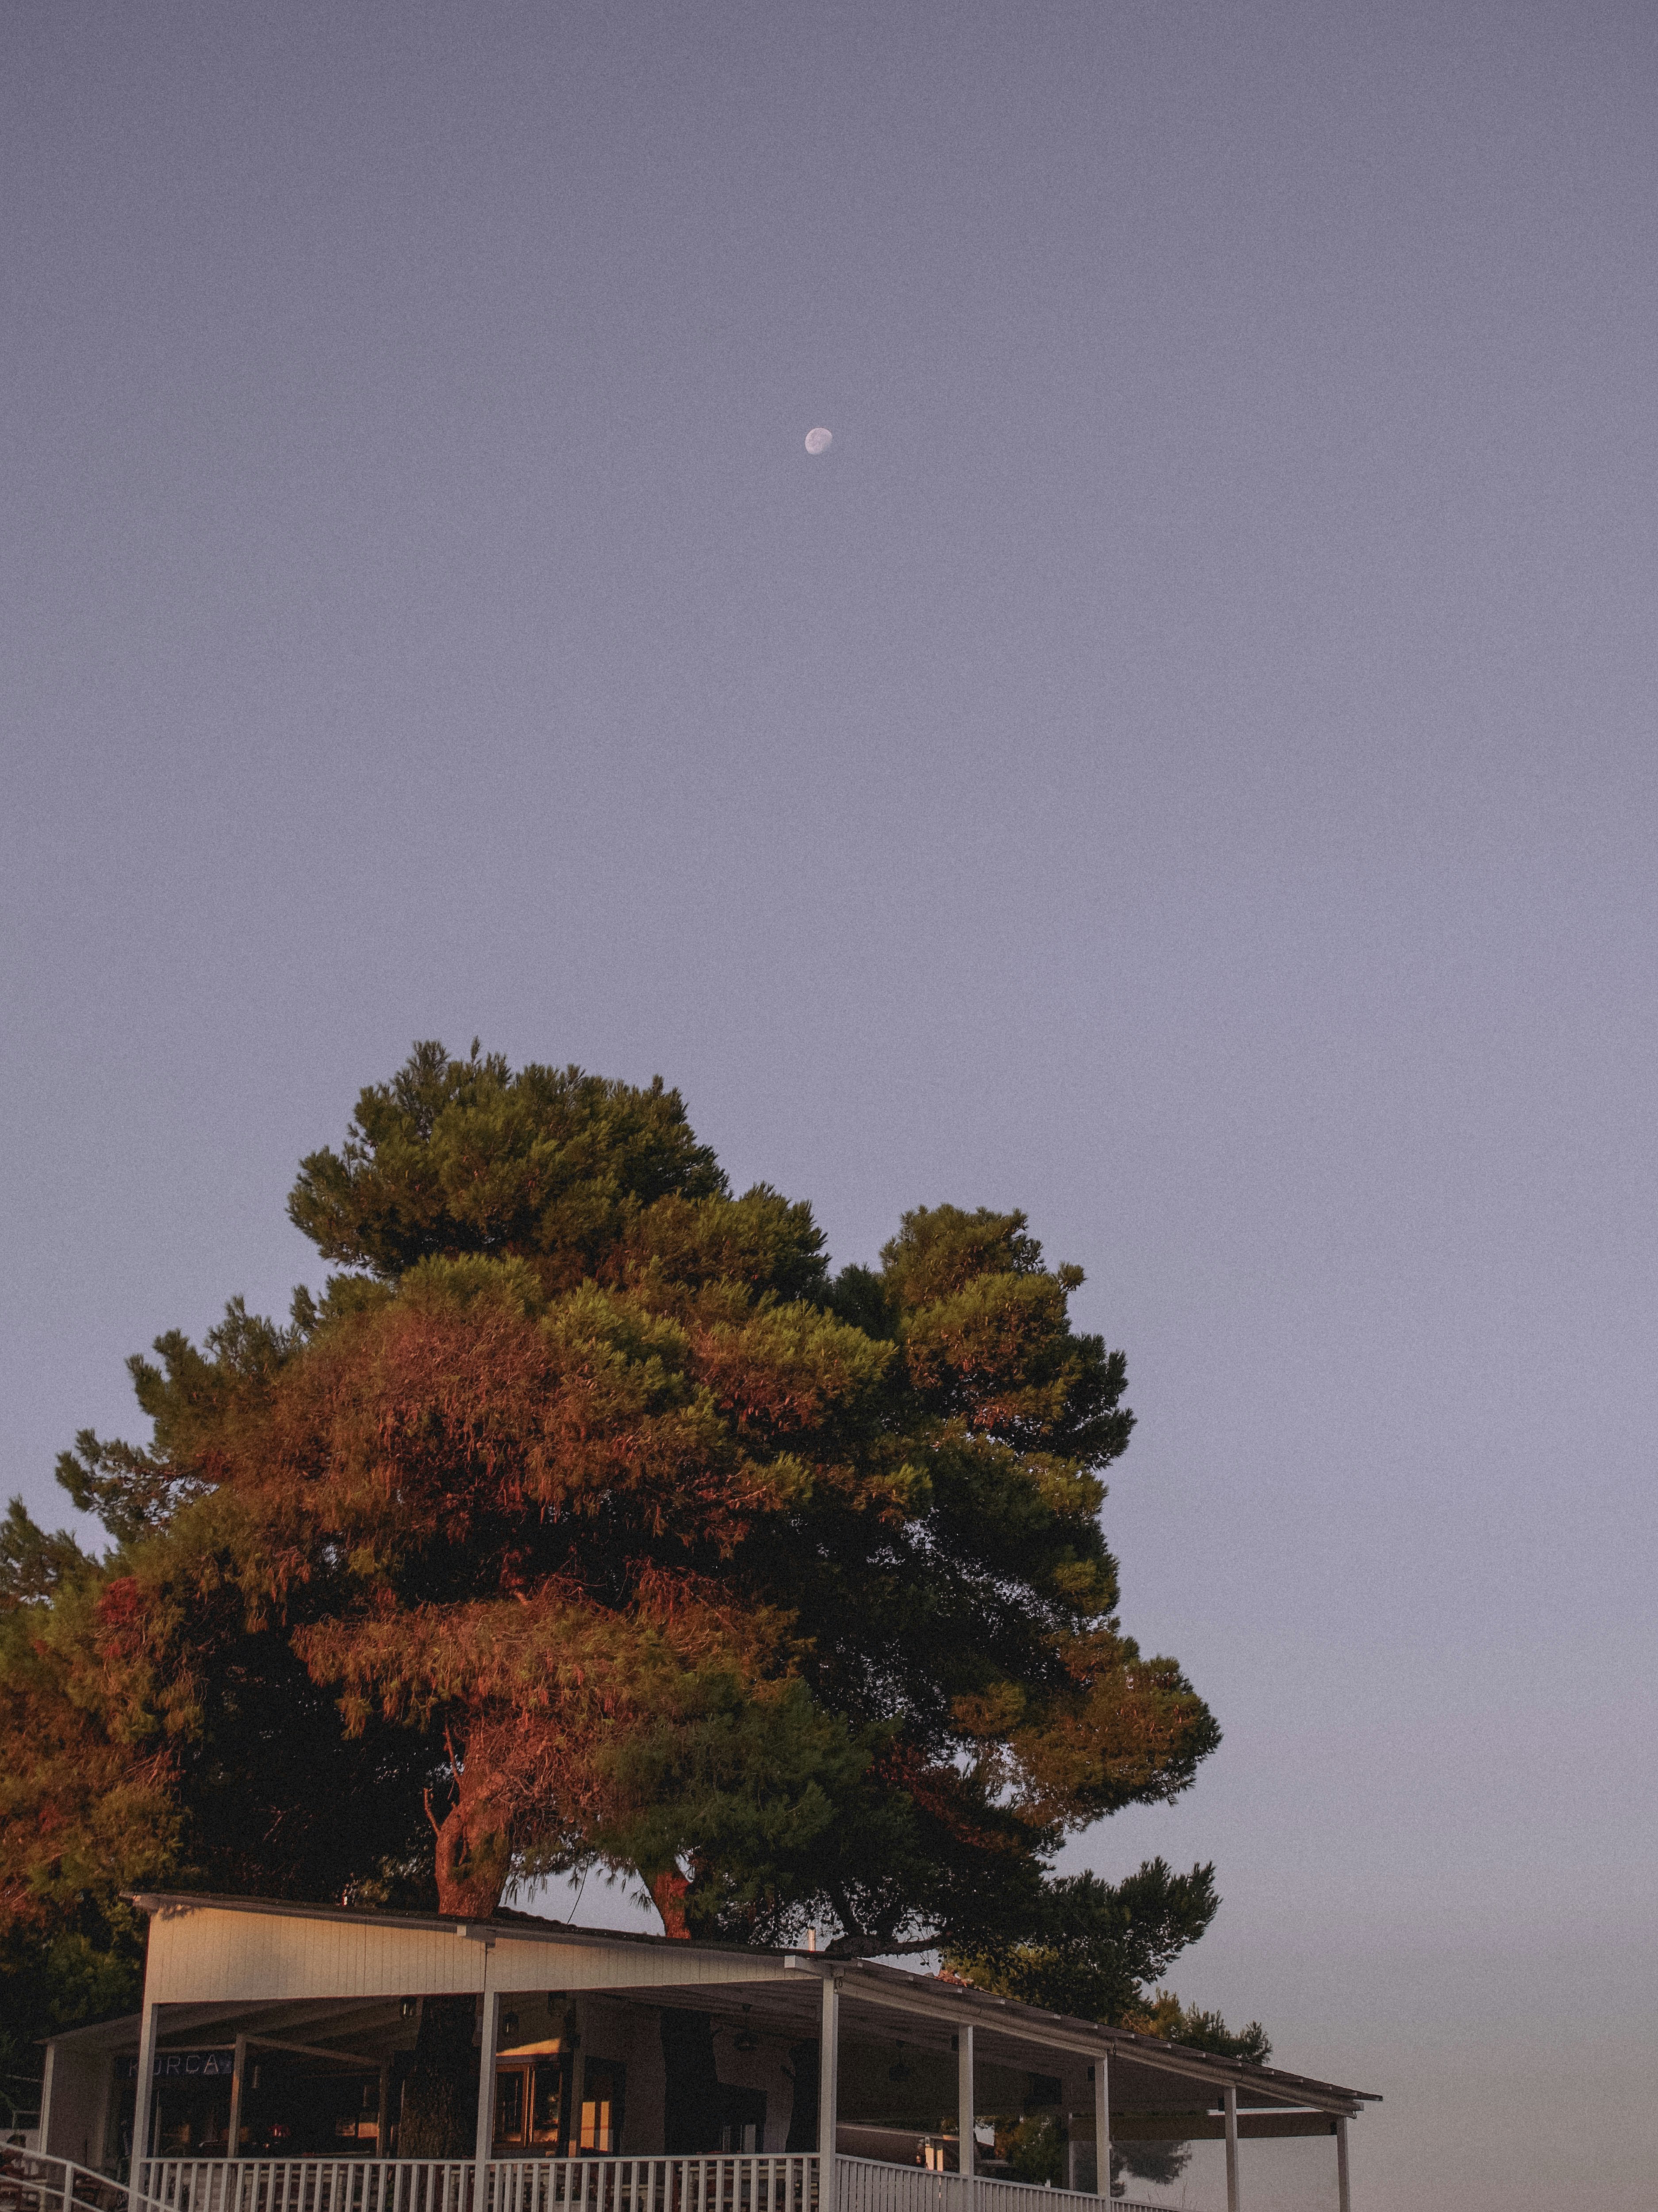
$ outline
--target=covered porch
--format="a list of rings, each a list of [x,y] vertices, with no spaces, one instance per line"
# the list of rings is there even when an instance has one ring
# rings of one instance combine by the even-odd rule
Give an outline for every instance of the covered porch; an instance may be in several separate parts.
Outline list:
[[[1130,2166],[1116,2203],[1134,2206],[1135,2144],[1224,2142],[1228,2212],[1242,2212],[1251,2136],[1323,2134],[1330,2143],[1331,2205],[1349,2212],[1345,2130],[1362,2094],[1065,2019],[945,1981],[873,1963],[588,1931],[514,1915],[482,1923],[231,1899],[148,1896],[152,1942],[142,2014],[57,2039],[49,2051],[38,2190],[62,2212],[1061,2212],[1056,2197],[1083,2212],[1111,2186],[1106,2144]],[[447,2157],[416,2156],[410,2083],[440,2009],[448,2024],[457,2112]]]

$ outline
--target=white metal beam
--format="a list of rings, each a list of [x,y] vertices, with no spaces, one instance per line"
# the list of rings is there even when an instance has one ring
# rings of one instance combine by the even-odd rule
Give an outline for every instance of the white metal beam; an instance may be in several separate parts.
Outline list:
[[[142,2006],[135,2095],[134,2130],[128,2195],[129,2212],[137,2212],[139,2192],[139,2177],[149,2157],[151,2119],[155,2097],[154,2076],[159,2006],[149,1996],[148,1963],[145,1988]]]
[[[1237,2094],[1236,2088],[1228,2087],[1224,2093],[1225,2161],[1228,2212],[1241,2212],[1241,2204],[1238,2160]]]
[[[53,2109],[57,2051],[53,2044],[48,2040],[46,2049],[37,2130],[38,2147],[42,2154],[50,2155]]]
[[[1043,2024],[1024,2024],[1015,2014],[1005,2022],[980,2017],[978,2010],[942,1995],[936,1998],[884,1986],[860,1979],[848,1982],[843,1993],[852,2002],[926,2018],[951,2033],[957,2033],[964,2019],[975,2021],[990,2034],[1005,2034],[1011,2040],[1029,2046],[1062,2050],[1092,2059],[1102,2048],[1101,2042],[1083,2033]]]
[[[1336,2121],[1336,2134],[1339,2212],[1351,2212],[1351,2191],[1347,2119],[1344,2115]]]
[[[235,2039],[238,2045],[251,2045],[261,2050],[271,2050],[291,2055],[319,2059],[349,2067],[358,2071],[369,2070],[378,2061],[349,2050],[284,2039],[273,2036],[250,2033]]]
[[[1034,2020],[1017,2005],[1005,2000],[1008,2018],[1004,2022],[981,2005],[941,1990],[937,1995],[890,1987],[872,1977],[847,1976],[842,1996],[853,2005],[865,2003],[924,2018],[957,2033],[964,2017],[972,2018],[988,2038],[1005,2038],[1026,2048],[1049,2049],[1095,2061],[1108,2051],[1126,2062],[1204,2083],[1212,2094],[1223,2090],[1229,2080],[1251,2097],[1268,2095],[1336,2114],[1355,2109],[1348,2101],[1322,2099],[1313,2087],[1286,2084],[1283,2089],[1264,2088],[1253,2078],[1254,2069],[1193,2061],[1174,2050],[1158,2051],[1153,2039],[1137,2039],[1130,2047],[1039,2016]]]
[[[246,2079],[248,2038],[238,2034],[234,2042],[232,2086],[228,2134],[228,2156],[234,2160],[240,2157],[241,2117]]]
[[[491,1985],[489,1971],[494,1947],[485,1946],[479,2065],[479,2100],[475,2147],[477,2174],[476,2202],[481,2206],[487,2202],[487,2168],[493,2146],[495,2061],[499,1998]]]
[[[827,2192],[824,2212],[833,2212],[838,2115],[838,2071],[840,2027],[841,1976],[831,1970],[823,1974],[821,1996],[818,2144],[820,2160],[820,2198]]]
[[[1108,2057],[1102,2051],[1094,2068],[1096,2194],[1108,2201],[1110,2191],[1110,2106]]]
[[[976,2152],[975,2137],[975,2029],[971,2021],[963,2021],[957,2034],[958,2172],[970,2184],[976,2176]],[[975,2193],[970,2191],[967,2201],[972,2205]]]

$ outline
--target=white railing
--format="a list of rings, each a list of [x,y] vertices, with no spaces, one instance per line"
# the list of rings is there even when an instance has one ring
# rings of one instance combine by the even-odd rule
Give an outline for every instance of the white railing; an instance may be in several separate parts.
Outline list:
[[[1103,2212],[1100,2199],[1093,2194],[984,2177],[963,2177],[957,2173],[843,2156],[836,2158],[836,2212]],[[1166,2208],[1154,2208],[1115,2197],[1110,2200],[1110,2212],[1166,2212]]]
[[[1100,2198],[1094,2194],[1011,2182],[999,2179],[981,2179],[977,2181],[974,2212],[1102,2212]],[[1109,2201],[1109,2212],[1168,2212],[1168,2207],[1158,2208],[1114,2195]]]
[[[373,2160],[153,2160],[141,2163],[131,2197],[138,2212],[1105,2212],[1096,2196],[850,2157],[836,2157],[834,2205],[820,2204],[817,2157],[780,2154],[556,2159],[491,2162],[480,2202],[476,2162]],[[59,2159],[8,2148],[0,2154],[0,2212],[128,2212],[128,2185]],[[1156,2209],[1116,2197],[1109,2212],[1156,2212]]]
[[[958,2174],[915,2166],[902,2166],[859,2158],[841,2156],[836,2159],[836,2212],[971,2212],[972,2183]]]
[[[0,2148],[0,2212],[116,2212],[117,2199],[125,2203],[125,2190],[106,2177],[64,2160],[8,2147]]]
[[[380,2160],[359,2156],[352,2159],[232,2160],[150,2160],[141,2163],[137,2176],[137,2195],[149,2212],[471,2212],[478,2173],[474,2161]]]
[[[568,2158],[497,2162],[491,2166],[489,2212],[817,2212],[817,2156],[779,2154],[623,2158]]]
[[[156,2160],[144,2162],[137,2179],[143,2212],[817,2212],[817,2160],[813,2155],[732,2155],[556,2158],[489,2163],[481,2203],[476,2162],[348,2160]]]
[[[695,2159],[497,2159],[484,2167],[484,2203],[477,2206],[477,2166],[468,2159],[150,2159],[139,2169],[139,2194],[149,2212],[815,2212],[818,2205],[818,2161],[810,2157],[701,2157]]]

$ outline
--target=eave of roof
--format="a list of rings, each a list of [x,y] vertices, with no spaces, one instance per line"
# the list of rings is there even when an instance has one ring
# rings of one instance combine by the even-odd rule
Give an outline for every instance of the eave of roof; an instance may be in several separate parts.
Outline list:
[[[461,1936],[497,1930],[513,1939],[551,1942],[600,1948],[635,1947],[670,1950],[682,1955],[747,1956],[818,1975],[831,1972],[908,1990],[1014,2029],[1018,2023],[1042,2024],[1141,2063],[1212,2079],[1219,2087],[1252,2088],[1316,2105],[1382,2102],[1380,2093],[1370,2093],[1037,2008],[961,1982],[948,1981],[876,1960],[839,1958],[829,1953],[727,1943],[694,1942],[641,1931],[592,1929],[506,1908],[488,1920],[436,1913],[405,1912],[194,1892],[144,1891],[129,1893],[129,1900],[149,1913],[165,1908],[211,1908],[252,1914],[405,1928],[418,1931],[447,1926]]]
[[[1369,2093],[1175,2043],[1168,2039],[1059,2014],[961,1983],[945,1982],[872,1960],[837,1960],[820,1954],[801,1960],[805,1965],[826,1964],[848,1971],[919,1986],[929,1993],[960,2002],[968,2008],[991,2015],[1048,2024],[1073,2036],[1090,2039],[1113,2051],[1155,2065],[1178,2057],[1184,2072],[1191,2072],[1194,2064],[1222,2082],[1306,2093],[1318,2100],[1336,2099],[1356,2104],[1382,2101],[1380,2093]]]
[[[458,1935],[476,1930],[505,1933],[514,1938],[606,1946],[647,1947],[683,1951],[688,1948],[681,1942],[649,1932],[589,1929],[505,1908],[486,1920],[472,1917],[344,1906],[276,1899],[248,1898],[202,1892],[179,1893],[146,1890],[124,1893],[127,1900],[152,1913],[161,1908],[210,1908],[254,1914],[428,1930],[435,1926],[452,1928]],[[777,1960],[790,1954],[770,1948],[731,1944],[693,1943],[689,1948],[722,1955],[738,1954]]]

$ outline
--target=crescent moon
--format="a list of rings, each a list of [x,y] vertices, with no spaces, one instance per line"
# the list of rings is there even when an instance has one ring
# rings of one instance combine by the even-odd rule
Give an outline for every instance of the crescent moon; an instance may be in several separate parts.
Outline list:
[[[828,428],[818,427],[810,430],[806,435],[805,444],[806,452],[816,458],[828,450],[832,442],[832,434]]]

